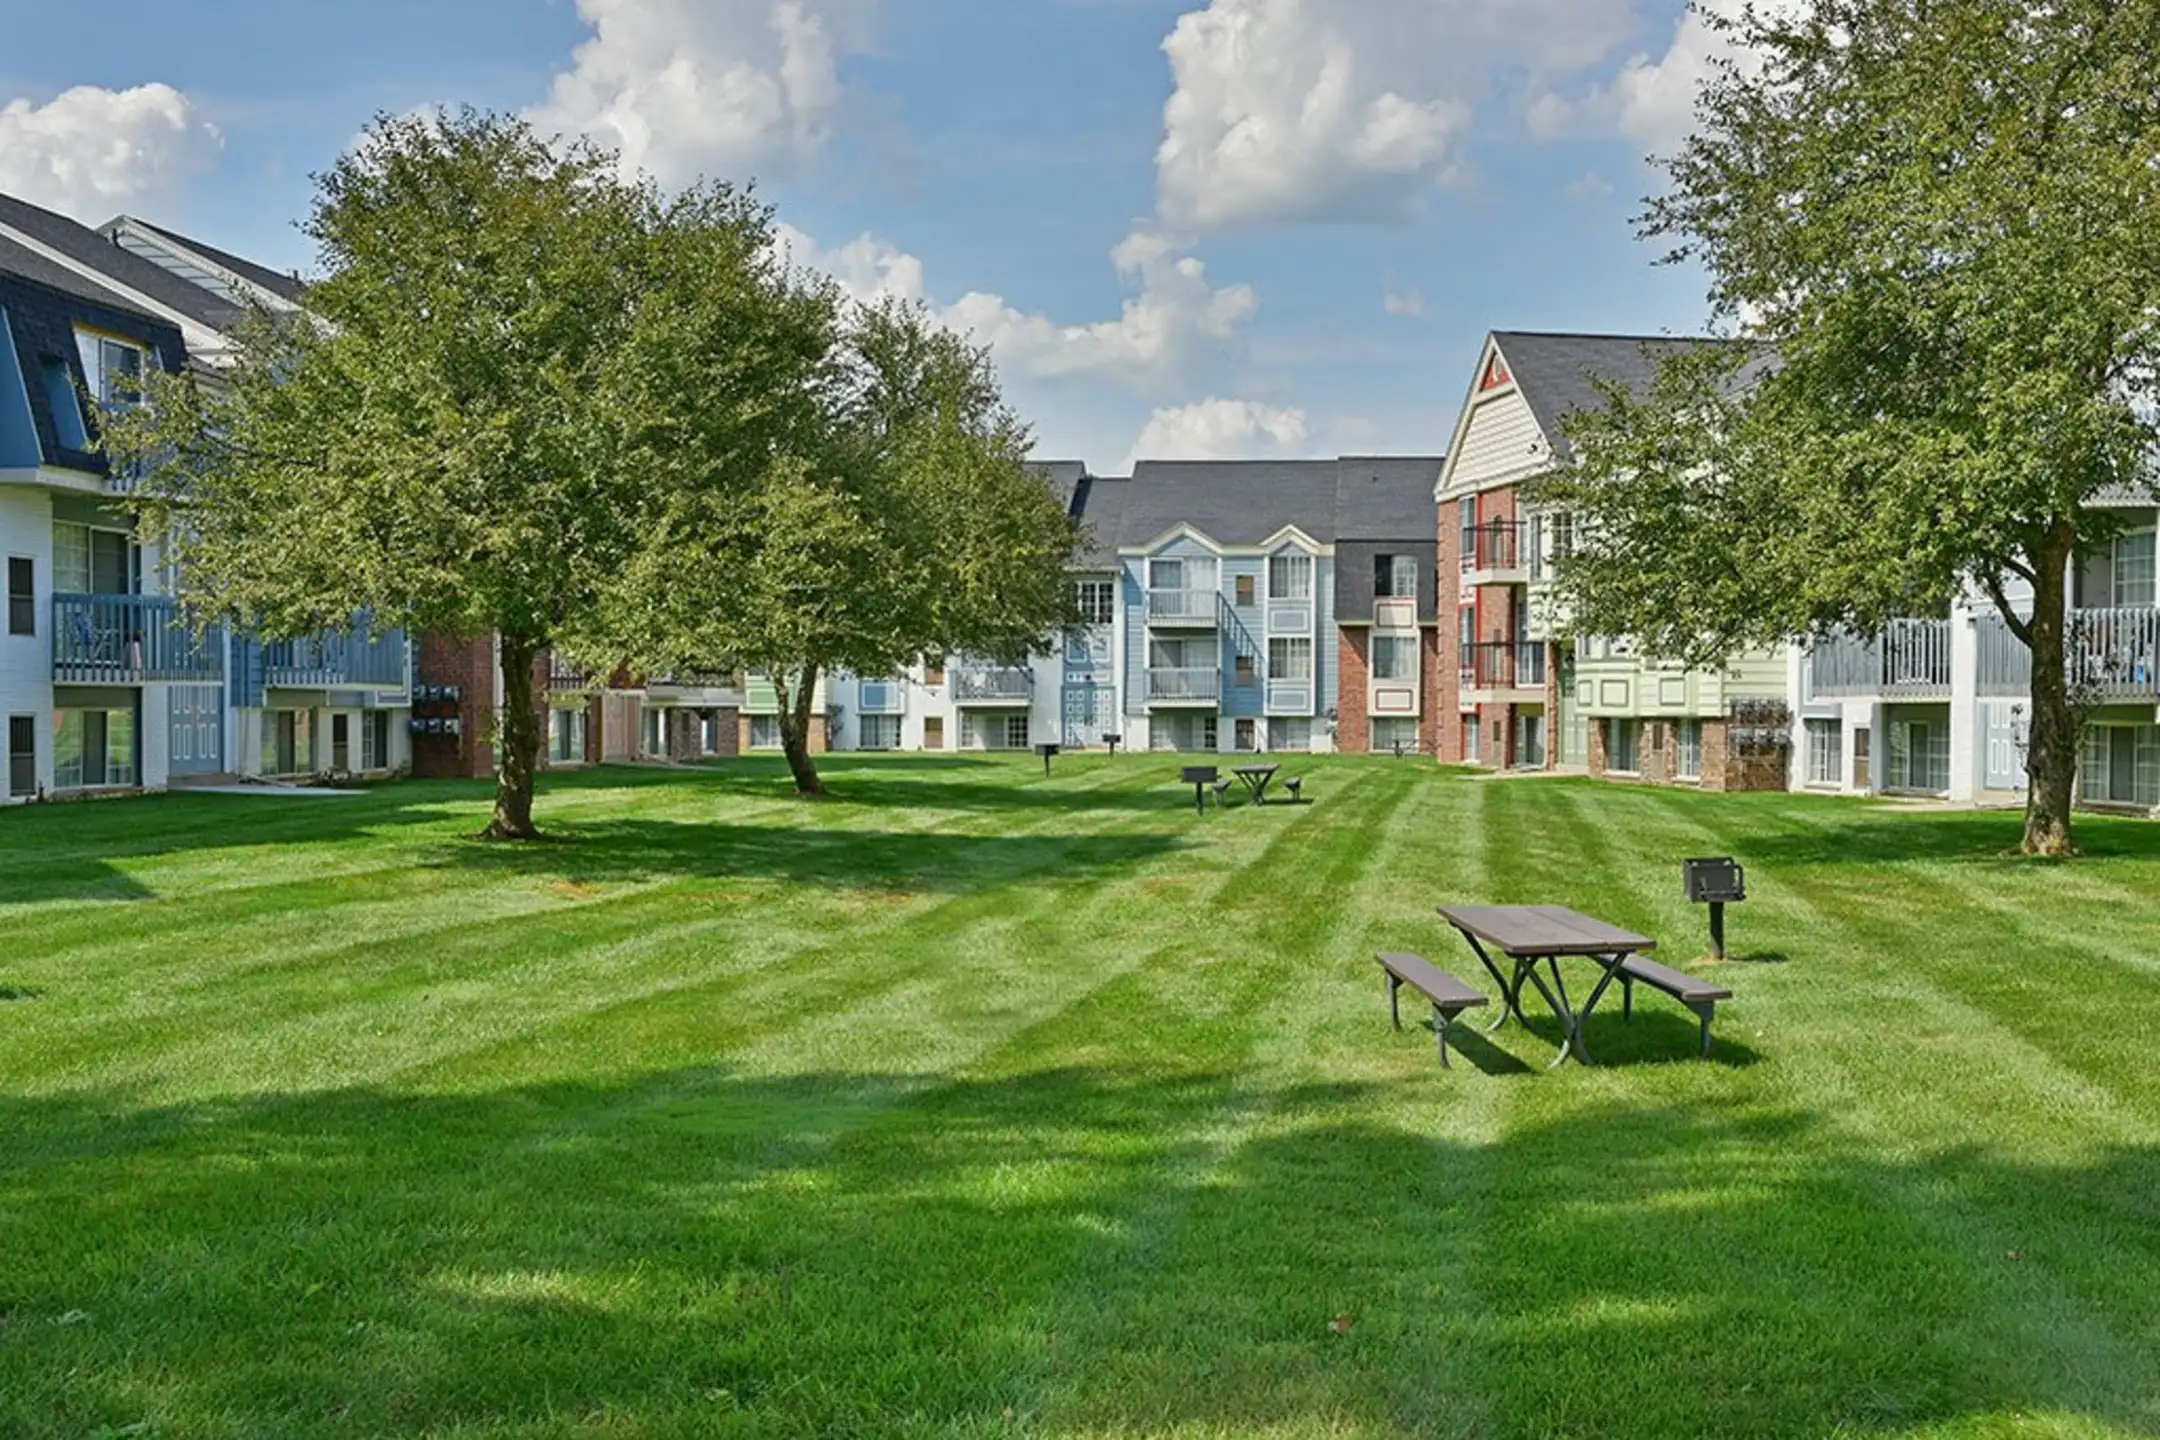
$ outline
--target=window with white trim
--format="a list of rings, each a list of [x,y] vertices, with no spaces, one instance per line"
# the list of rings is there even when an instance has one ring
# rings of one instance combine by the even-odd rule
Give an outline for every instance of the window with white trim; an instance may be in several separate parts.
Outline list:
[[[1269,600],[1277,602],[1306,602],[1312,599],[1314,566],[1312,556],[1300,554],[1279,554],[1269,558],[1268,574]]]
[[[1116,581],[1103,579],[1076,581],[1075,594],[1082,621],[1086,625],[1109,625],[1114,623],[1116,606]]]
[[[1396,682],[1414,682],[1418,676],[1417,636],[1374,635],[1371,639],[1371,678],[1377,681]]]

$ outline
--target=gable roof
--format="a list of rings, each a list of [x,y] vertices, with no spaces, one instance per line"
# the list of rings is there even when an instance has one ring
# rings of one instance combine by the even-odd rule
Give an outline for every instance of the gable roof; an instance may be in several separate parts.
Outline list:
[[[1438,531],[1431,490],[1443,464],[1439,457],[1345,457],[1337,460],[1143,461],[1136,466],[1120,510],[1117,544],[1121,549],[1145,546],[1183,525],[1224,546],[1262,546],[1291,526],[1323,546],[1350,539],[1432,539]]]
[[[295,275],[287,274],[189,237],[169,228],[131,216],[121,216],[101,228],[101,233],[112,237],[120,227],[130,225],[160,237],[295,305],[302,303],[307,286]]]
[[[1505,361],[1515,387],[1531,411],[1557,461],[1567,461],[1573,452],[1563,422],[1577,412],[1602,409],[1607,402],[1597,382],[1615,384],[1632,397],[1649,394],[1665,362],[1677,356],[1715,349],[1752,348],[1761,353],[1737,375],[1734,384],[1745,389],[1774,357],[1768,344],[1740,339],[1521,331],[1493,331],[1488,339]],[[1475,380],[1465,406],[1466,413],[1480,393]]]
[[[127,296],[137,296],[217,333],[229,332],[243,317],[243,309],[207,290],[179,278],[153,262],[131,252],[105,236],[66,217],[11,196],[0,194],[0,226],[98,273]]]

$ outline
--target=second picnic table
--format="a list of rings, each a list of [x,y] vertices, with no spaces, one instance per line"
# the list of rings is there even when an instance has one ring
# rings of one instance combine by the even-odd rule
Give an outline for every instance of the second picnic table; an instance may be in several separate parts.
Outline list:
[[[1560,1053],[1552,1065],[1557,1068],[1571,1053],[1584,1063],[1594,1063],[1582,1042],[1582,1026],[1631,958],[1655,948],[1655,941],[1562,906],[1444,906],[1439,912],[1465,939],[1501,989],[1501,1013],[1490,1029],[1497,1030],[1511,1015],[1527,1024],[1520,1005],[1524,983],[1534,986],[1552,1008],[1565,1029]],[[1600,967],[1600,975],[1578,1011],[1570,1003],[1559,963],[1563,957],[1589,958]],[[1512,978],[1496,961],[1487,946],[1514,963]],[[1538,970],[1542,961],[1552,984]]]
[[[1281,767],[1276,764],[1254,764],[1234,768],[1233,772],[1247,787],[1255,803],[1264,804],[1268,786]]]

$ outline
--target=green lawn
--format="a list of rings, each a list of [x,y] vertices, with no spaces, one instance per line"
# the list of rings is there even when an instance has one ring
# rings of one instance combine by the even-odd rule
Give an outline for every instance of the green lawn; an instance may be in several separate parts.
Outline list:
[[[198,796],[0,813],[0,1437],[847,1436],[2156,1435],[2160,1424],[2160,826],[2086,820],[2087,861],[2054,867],[2005,860],[2015,816],[1903,813],[1852,802],[1457,778],[1412,761],[1311,761],[1311,805],[1193,814],[1171,758],[1025,760],[834,758],[832,802],[793,801],[776,764],[552,779],[541,801],[557,842],[525,850],[477,845],[482,789],[413,783],[350,800]],[[1754,899],[1735,913],[1716,1062],[1694,1062],[1692,1017],[1646,991],[1633,1027],[1601,1013],[1589,1036],[1608,1066],[1546,1073],[1555,1027],[1466,1038],[1449,1074],[1424,1029],[1391,1033],[1373,950],[1408,947],[1483,981],[1431,912],[1451,900],[1566,902],[1662,937],[1680,962],[1702,947],[1704,919],[1677,898],[1680,857],[1728,850],[1748,862]]]

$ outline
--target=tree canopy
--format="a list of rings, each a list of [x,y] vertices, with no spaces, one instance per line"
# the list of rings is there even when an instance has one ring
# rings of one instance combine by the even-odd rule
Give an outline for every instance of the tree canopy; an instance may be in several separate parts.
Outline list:
[[[801,375],[814,419],[798,447],[775,447],[761,464],[690,442],[678,447],[668,468],[663,517],[626,571],[608,629],[614,646],[653,671],[746,669],[769,677],[780,694],[782,740],[800,790],[823,789],[809,747],[819,680],[841,669],[870,676],[893,673],[925,654],[970,653],[1010,663],[1024,660],[1075,618],[1069,571],[1080,537],[1060,498],[1027,467],[1028,433],[1003,402],[986,352],[934,323],[921,308],[894,301],[855,306],[798,276],[793,291],[807,308],[826,307],[835,346]]]
[[[1706,660],[1744,646],[1941,611],[1961,593],[1985,595],[2032,652],[2027,850],[2066,853],[2081,722],[2066,680],[2066,571],[2081,548],[2113,533],[2126,495],[2148,505],[2159,438],[2150,401],[2160,342],[2160,0],[1794,0],[1706,20],[1731,49],[1699,92],[1696,131],[1665,164],[1670,186],[1648,204],[1641,229],[1707,272],[1714,315],[1741,343],[1697,349],[1671,362],[1651,394],[1620,395],[1570,427],[1579,463],[1547,485],[1547,500],[1580,516],[1578,555],[1560,571],[1564,594],[1585,628],[1638,635],[1668,653]]]

